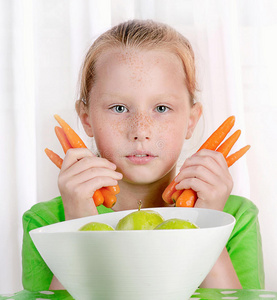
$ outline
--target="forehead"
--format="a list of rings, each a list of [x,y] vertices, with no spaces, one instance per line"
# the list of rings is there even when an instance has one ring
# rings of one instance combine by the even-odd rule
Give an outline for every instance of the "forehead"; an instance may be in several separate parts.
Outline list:
[[[108,101],[118,99],[133,101],[136,103],[143,103],[143,101],[153,101],[165,99],[174,99],[178,101],[181,99],[189,100],[189,93],[186,84],[186,80],[182,62],[180,58],[170,51],[158,50],[141,50],[130,48],[114,48],[100,54],[95,66],[95,80],[90,92],[90,102],[105,104],[104,100]]]
[[[181,59],[176,55],[169,51],[159,50],[144,50],[120,48],[115,48],[101,53],[96,63],[95,75],[96,75],[94,83],[90,91],[90,101],[102,101],[104,96],[111,95],[119,95],[123,99],[132,99],[139,102],[143,99],[156,99],[162,97],[159,95],[169,95],[177,99],[187,99],[189,95],[185,80],[185,74]]]
[[[174,68],[175,73],[177,71],[180,76],[185,76],[181,59],[175,54],[169,50],[161,49],[146,50],[142,49],[137,49],[133,47],[117,47],[115,48],[109,49],[100,54],[96,62],[96,74],[100,72],[109,66],[127,66],[130,68],[134,68],[135,71],[141,71],[148,66],[149,69],[154,66],[161,65],[164,69],[169,71]]]

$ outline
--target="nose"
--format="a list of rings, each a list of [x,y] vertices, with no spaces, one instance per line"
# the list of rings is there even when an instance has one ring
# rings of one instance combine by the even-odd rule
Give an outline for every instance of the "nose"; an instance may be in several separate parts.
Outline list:
[[[131,141],[135,141],[142,142],[150,139],[151,135],[151,129],[153,125],[150,117],[142,113],[139,113],[132,118],[130,123],[129,126],[129,140]]]

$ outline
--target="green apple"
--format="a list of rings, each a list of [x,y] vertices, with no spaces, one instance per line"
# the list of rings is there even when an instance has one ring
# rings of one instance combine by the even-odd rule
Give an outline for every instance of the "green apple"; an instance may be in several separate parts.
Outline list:
[[[79,231],[114,231],[114,228],[111,226],[107,224],[98,222],[91,222],[86,224],[79,229]]]
[[[163,217],[157,212],[152,210],[142,210],[138,209],[140,210],[131,213],[127,215],[120,220],[119,221],[116,227],[116,230],[151,230],[155,228],[156,226],[164,221]]]
[[[153,229],[194,229],[199,228],[198,226],[188,221],[181,219],[175,218],[171,218],[173,219],[169,219],[160,224],[155,228]]]

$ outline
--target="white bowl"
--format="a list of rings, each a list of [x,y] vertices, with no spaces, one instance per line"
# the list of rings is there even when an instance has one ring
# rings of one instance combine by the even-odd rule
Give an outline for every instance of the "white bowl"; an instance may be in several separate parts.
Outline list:
[[[166,219],[173,218],[180,218],[188,220],[198,225],[201,229],[159,230],[125,231],[77,231],[81,226],[92,221],[104,222],[114,227],[120,219],[134,210],[110,213],[67,221],[32,230],[30,234],[39,252],[51,270],[72,296],[78,300],[96,299],[97,300],[185,300],[189,298],[202,282],[216,261],[227,242],[235,223],[234,217],[226,213],[214,210],[193,208],[152,208]]]

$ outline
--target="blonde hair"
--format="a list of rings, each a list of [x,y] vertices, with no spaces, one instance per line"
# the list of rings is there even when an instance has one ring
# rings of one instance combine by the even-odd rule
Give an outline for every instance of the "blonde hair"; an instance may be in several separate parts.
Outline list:
[[[193,103],[195,97],[196,83],[194,53],[190,43],[186,38],[174,29],[167,25],[149,20],[131,20],[115,26],[98,37],[90,47],[85,58],[80,74],[80,80],[79,99],[76,103],[76,108],[78,112],[81,101],[86,105],[89,105],[89,93],[96,79],[96,69],[95,71],[96,61],[103,52],[114,48],[125,47],[147,50],[160,49],[168,51],[175,54],[181,59],[185,75],[185,83],[190,95],[191,103]]]

